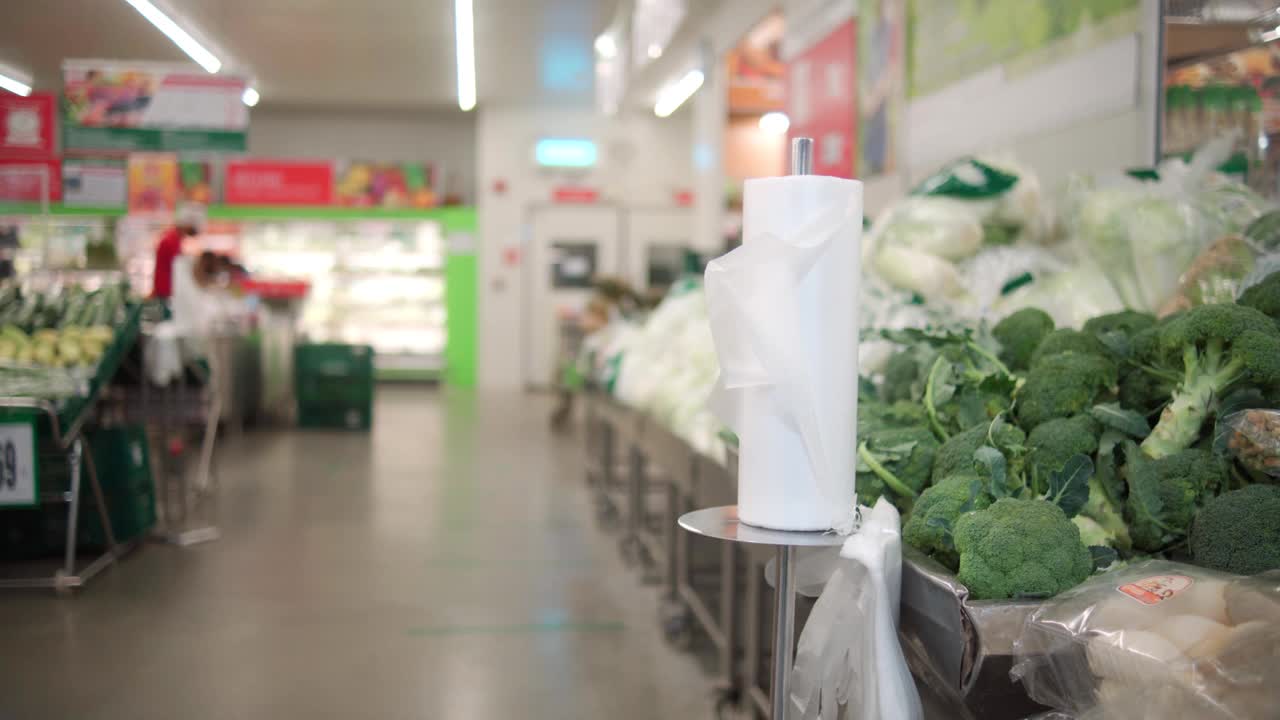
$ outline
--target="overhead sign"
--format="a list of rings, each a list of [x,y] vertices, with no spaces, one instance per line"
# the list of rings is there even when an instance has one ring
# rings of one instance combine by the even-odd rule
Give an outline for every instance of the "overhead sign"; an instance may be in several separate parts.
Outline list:
[[[813,174],[854,178],[857,116],[855,105],[856,75],[855,71],[857,34],[854,21],[848,20],[838,26],[830,33],[796,55],[789,64],[787,95],[790,137],[810,137],[814,139]]]
[[[180,189],[178,156],[173,153],[132,153],[128,159],[128,211],[133,214],[171,214],[176,210]]]
[[[535,160],[539,166],[554,167],[586,168],[595,166],[597,162],[597,146],[593,141],[585,139],[565,138],[542,138],[535,143]]]
[[[553,202],[560,204],[591,204],[596,203],[599,199],[599,192],[594,188],[574,186],[562,186],[554,189],[552,195]]]
[[[0,95],[0,158],[47,160],[56,156],[54,95],[50,93],[35,93],[26,97],[10,94]]]
[[[139,150],[244,152],[249,111],[240,100],[247,83],[244,78],[208,74],[193,66],[177,66],[142,62],[130,63],[72,60],[63,64],[63,116],[64,148],[69,151],[82,150],[130,151]]]
[[[59,161],[55,159],[47,160],[12,160],[0,159],[0,202],[30,202],[59,201],[62,197],[62,185]]]
[[[381,163],[352,161],[343,163],[337,174],[334,196],[337,203],[343,207],[430,208],[440,204],[436,188],[437,173],[432,165],[421,163]]]
[[[119,160],[65,160],[62,166],[63,203],[68,206],[111,207],[125,207],[127,199],[127,176],[124,162]]]
[[[334,174],[333,162],[327,161],[250,160],[234,160],[226,162],[224,174],[224,203],[230,205],[326,206],[333,204]]]

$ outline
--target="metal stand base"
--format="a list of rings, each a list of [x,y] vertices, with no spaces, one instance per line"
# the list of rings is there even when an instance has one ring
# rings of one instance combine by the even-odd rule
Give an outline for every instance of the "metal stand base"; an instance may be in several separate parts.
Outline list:
[[[790,532],[758,528],[739,522],[736,505],[710,508],[687,513],[679,518],[679,525],[687,531],[708,537],[731,542],[775,546],[777,562],[777,580],[775,590],[771,698],[771,720],[786,720],[788,714],[790,673],[795,643],[795,559],[797,547],[841,546],[847,538],[828,532]]]

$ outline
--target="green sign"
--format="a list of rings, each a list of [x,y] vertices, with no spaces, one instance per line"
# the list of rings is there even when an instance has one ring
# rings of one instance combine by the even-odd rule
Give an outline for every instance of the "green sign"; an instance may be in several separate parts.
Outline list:
[[[147,128],[93,127],[66,125],[63,134],[63,146],[67,148],[88,148],[111,151],[180,151],[203,152],[244,152],[247,148],[246,132],[236,131],[157,129]]]

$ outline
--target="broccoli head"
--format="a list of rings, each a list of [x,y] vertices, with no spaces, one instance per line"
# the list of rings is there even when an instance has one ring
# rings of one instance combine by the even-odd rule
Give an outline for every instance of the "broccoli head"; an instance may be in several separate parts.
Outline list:
[[[889,357],[884,369],[884,381],[882,386],[881,395],[886,402],[907,401],[917,399],[915,386],[920,374],[920,366],[916,354],[906,350],[900,350]]]
[[[1161,458],[1191,446],[1199,436],[1205,420],[1211,415],[1215,402],[1237,384],[1247,384],[1270,390],[1280,386],[1280,328],[1258,309],[1237,305],[1211,304],[1196,307],[1159,326],[1158,345],[1152,354],[1153,366],[1149,371],[1166,378],[1178,377],[1178,385],[1152,433],[1142,443],[1142,450],[1151,458]]]
[[[1024,370],[1030,366],[1033,354],[1044,338],[1055,330],[1053,318],[1038,308],[1028,307],[1017,311],[1006,317],[993,327],[992,334],[1001,346],[999,357],[1012,370]]]
[[[1200,505],[1221,486],[1225,478],[1225,468],[1221,460],[1208,450],[1189,449],[1155,460],[1131,459],[1127,467],[1127,481],[1129,493],[1125,509],[1133,545],[1141,551],[1155,552],[1186,535]]]
[[[1253,308],[1280,322],[1280,272],[1273,272],[1258,283],[1244,290],[1237,300],[1237,304]]]
[[[975,452],[984,445],[993,445],[1011,460],[1018,454],[1026,439],[1025,434],[1018,428],[1007,423],[999,423],[992,433],[992,423],[981,423],[953,436],[940,446],[935,454],[932,476],[935,483],[953,474],[973,472],[986,473],[985,469],[975,471]]]
[[[1068,328],[1060,328],[1052,332],[1045,337],[1034,353],[1031,362],[1032,368],[1047,358],[1067,352],[1095,355],[1106,358],[1110,358],[1110,353],[1106,346],[1094,335]]]
[[[916,501],[903,527],[903,540],[913,547],[932,556],[953,571],[958,568],[959,558],[952,541],[951,529],[963,513],[988,507],[993,501],[986,488],[986,481],[974,472],[960,472],[942,479],[926,489]]]
[[[1119,332],[1127,337],[1131,337],[1142,331],[1154,326],[1156,322],[1155,316],[1150,314],[1131,310],[1124,310],[1117,312],[1098,316],[1090,319],[1085,322],[1082,329],[1083,333],[1097,337],[1108,333]]]
[[[1192,555],[1196,564],[1213,569],[1243,575],[1249,575],[1280,568],[1280,487],[1269,485],[1253,485],[1212,498],[1196,515],[1191,531],[1190,544]]]
[[[1066,352],[1040,359],[1033,367],[1017,394],[1015,407],[1018,421],[1024,428],[1033,429],[1041,423],[1057,418],[1069,417],[1085,411],[1097,403],[1101,397],[1117,384],[1117,371],[1113,361],[1095,354]]]
[[[1038,499],[1001,498],[984,510],[963,514],[955,524],[953,539],[959,558],[958,578],[969,590],[973,599],[1002,599],[1020,597],[1051,597],[1076,585],[1090,576],[1093,569],[1091,554],[1083,542],[1078,528],[1057,505]]]
[[[858,465],[855,485],[859,501],[863,505],[872,506],[877,498],[884,496],[900,508],[909,508],[913,500],[928,484],[935,454],[939,445],[929,428],[927,427],[885,428],[869,432],[862,436],[858,448]]]
[[[1102,429],[1100,424],[1088,414],[1082,414],[1067,418],[1057,418],[1037,425],[1027,436],[1027,459],[1028,481],[1035,493],[1042,494],[1046,491],[1050,474],[1061,470],[1068,459],[1077,454],[1083,454],[1091,457],[1098,449],[1098,438]]]
[[[1141,368],[1133,368],[1124,373],[1120,380],[1118,398],[1122,407],[1149,416],[1161,409],[1170,399],[1176,384],[1169,379],[1155,375]]]

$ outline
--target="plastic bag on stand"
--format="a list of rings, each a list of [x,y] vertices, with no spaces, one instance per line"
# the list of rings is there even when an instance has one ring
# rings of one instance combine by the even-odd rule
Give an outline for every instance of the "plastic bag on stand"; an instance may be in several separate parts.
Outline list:
[[[864,507],[861,526],[845,543],[840,554],[840,560],[812,611],[800,637],[792,679],[791,707],[795,717],[810,720],[837,720],[841,706],[848,706],[849,716],[882,720],[920,720],[923,716],[921,702],[898,641],[897,630],[901,575],[901,548],[900,517],[896,508],[882,498],[870,509]]]

